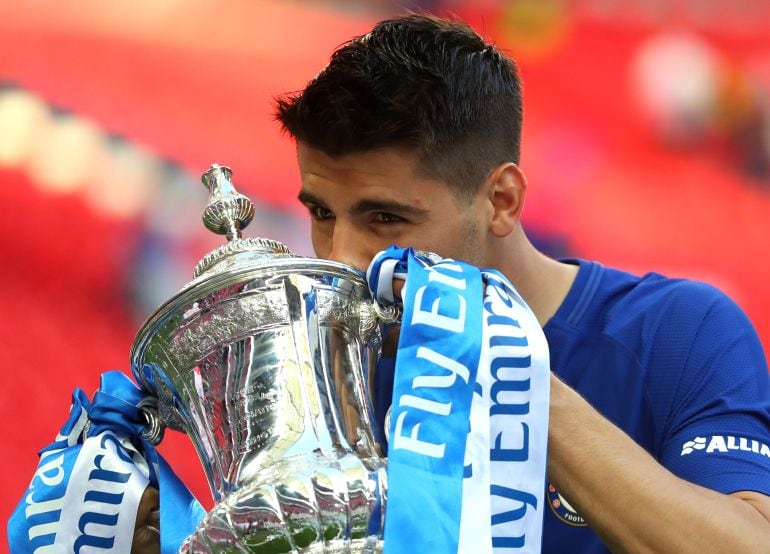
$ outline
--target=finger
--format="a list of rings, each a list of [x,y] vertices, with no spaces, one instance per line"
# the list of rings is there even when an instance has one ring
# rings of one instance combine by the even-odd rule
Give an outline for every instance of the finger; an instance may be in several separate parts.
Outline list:
[[[393,292],[395,297],[401,298],[405,282],[402,278],[393,278]]]
[[[148,486],[145,490],[139,503],[131,552],[133,554],[160,554],[160,532],[159,499],[158,491],[154,487]]]

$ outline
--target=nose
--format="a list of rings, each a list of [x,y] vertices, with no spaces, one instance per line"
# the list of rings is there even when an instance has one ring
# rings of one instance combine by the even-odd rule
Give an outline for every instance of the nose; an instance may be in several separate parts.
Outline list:
[[[365,272],[376,251],[363,234],[352,225],[338,219],[335,223],[331,246],[329,253],[329,259],[350,265]]]

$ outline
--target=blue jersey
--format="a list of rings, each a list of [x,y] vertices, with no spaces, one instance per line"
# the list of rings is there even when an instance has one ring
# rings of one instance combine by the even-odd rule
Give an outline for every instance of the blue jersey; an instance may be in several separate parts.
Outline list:
[[[582,260],[570,260],[579,266],[578,276],[566,298],[544,329],[549,345],[552,371],[673,473],[689,481],[726,494],[748,489],[770,495],[770,379],[764,353],[751,323],[730,299],[710,285],[653,274],[640,277]],[[548,482],[542,546],[543,553],[605,553],[609,551],[559,491]],[[376,398],[377,418],[381,423],[392,396],[393,359],[383,359],[378,367]]]
[[[652,274],[638,277],[591,262],[572,260],[580,266],[577,278],[561,307],[544,328],[550,350],[552,370],[607,418],[629,435],[667,469],[686,480],[723,493],[747,490],[770,494],[770,385],[766,361],[758,337],[746,316],[728,297],[709,285]],[[544,553],[600,553],[609,552],[570,504],[550,483],[545,497],[550,507],[545,511],[543,546]]]

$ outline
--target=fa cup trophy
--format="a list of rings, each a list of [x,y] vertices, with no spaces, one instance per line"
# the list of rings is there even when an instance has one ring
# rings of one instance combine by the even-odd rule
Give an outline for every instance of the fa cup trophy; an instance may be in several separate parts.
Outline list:
[[[227,235],[229,242],[205,256],[196,267],[193,280],[163,305],[144,324],[131,348],[132,371],[142,386],[158,397],[156,432],[167,426],[188,433],[203,464],[216,504],[183,545],[182,552],[330,552],[378,552],[382,551],[387,485],[381,429],[375,429],[372,388],[385,325],[397,321],[396,309],[383,307],[372,300],[362,274],[349,266],[331,261],[294,256],[282,243],[262,238],[241,238],[241,231],[255,215],[252,203],[233,188],[230,169],[214,165],[201,177],[211,194],[202,220],[211,231]]]

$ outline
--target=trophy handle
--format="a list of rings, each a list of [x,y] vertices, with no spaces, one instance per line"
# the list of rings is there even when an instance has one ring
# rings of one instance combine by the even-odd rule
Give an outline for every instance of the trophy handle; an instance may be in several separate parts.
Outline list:
[[[382,324],[387,325],[400,322],[402,314],[402,310],[398,306],[392,305],[384,305],[375,300],[372,303],[372,308],[377,317]]]
[[[398,306],[392,305],[385,305],[375,300],[370,301],[362,303],[359,307],[359,335],[365,340],[369,340],[375,330],[381,330],[384,338],[384,333],[390,325],[401,322],[402,311]]]
[[[162,421],[158,411],[158,398],[154,396],[147,396],[140,401],[138,406],[147,424],[146,428],[141,434],[148,442],[154,446],[158,445],[163,439],[166,427]]]

